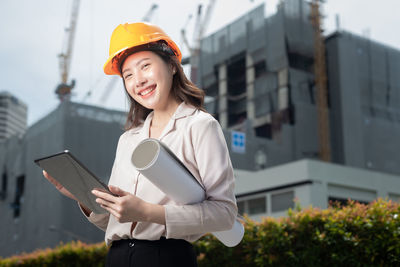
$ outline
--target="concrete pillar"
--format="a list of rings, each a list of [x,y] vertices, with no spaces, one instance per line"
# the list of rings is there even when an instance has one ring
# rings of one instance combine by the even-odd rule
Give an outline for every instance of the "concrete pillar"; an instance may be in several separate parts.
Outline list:
[[[255,112],[254,93],[254,89],[255,73],[254,62],[252,57],[248,52],[246,55],[246,82],[247,102],[247,118],[251,120],[255,119]]]
[[[289,69],[285,68],[278,71],[278,87],[286,87],[288,84],[288,70]]]
[[[218,109],[219,117],[219,121],[222,128],[226,129],[228,126],[228,112],[227,108],[228,104],[227,95],[228,88],[227,87],[227,68],[226,64],[222,64],[219,66],[218,77],[218,84],[219,88],[218,92],[219,98],[218,97],[219,105],[219,111]]]
[[[284,110],[288,108],[289,96],[288,87],[280,87],[278,90],[278,109],[280,110]]]
[[[278,110],[283,110],[287,108],[288,108],[289,97],[288,86],[289,81],[288,70],[287,68],[283,69],[278,72]]]

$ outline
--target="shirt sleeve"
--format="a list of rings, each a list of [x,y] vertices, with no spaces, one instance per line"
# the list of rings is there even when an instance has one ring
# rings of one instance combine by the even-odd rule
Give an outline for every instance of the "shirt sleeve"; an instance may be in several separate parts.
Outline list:
[[[192,205],[165,205],[166,227],[166,232],[167,238],[179,238],[185,236],[227,230],[231,229],[236,218],[237,214],[237,207],[234,192],[234,175],[229,153],[223,133],[218,121],[211,117],[205,122],[203,121],[195,123],[191,128],[192,142],[196,161],[201,178],[206,191],[206,197],[204,201],[200,203]]]
[[[80,205],[78,204],[79,207],[84,215],[89,221],[90,222],[100,229],[105,232],[106,231],[109,219],[109,213],[99,214],[97,214],[93,212],[91,212],[89,216],[87,216]]]

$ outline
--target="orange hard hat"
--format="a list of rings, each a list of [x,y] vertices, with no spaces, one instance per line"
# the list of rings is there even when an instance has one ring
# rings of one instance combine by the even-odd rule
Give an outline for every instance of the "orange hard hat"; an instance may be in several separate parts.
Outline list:
[[[177,45],[172,40],[162,29],[155,25],[145,22],[139,22],[130,24],[127,23],[118,25],[113,32],[110,40],[109,57],[104,65],[103,69],[105,74],[112,75],[121,75],[118,64],[119,64],[119,60],[114,59],[118,59],[121,54],[128,49],[158,41],[164,40],[172,50],[181,63],[182,56],[181,52]]]

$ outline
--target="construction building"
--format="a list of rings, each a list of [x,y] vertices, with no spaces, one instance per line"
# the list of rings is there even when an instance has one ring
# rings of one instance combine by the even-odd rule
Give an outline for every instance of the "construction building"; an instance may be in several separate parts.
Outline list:
[[[400,141],[396,137],[400,135],[400,77],[395,75],[400,69],[400,51],[344,31],[338,31],[324,39],[326,62],[328,118],[329,127],[324,127],[331,161],[320,161],[321,153],[319,140],[320,124],[318,117],[316,76],[315,28],[310,21],[312,7],[300,0],[287,0],[281,2],[276,14],[265,18],[263,6],[258,7],[229,25],[202,40],[198,73],[198,82],[210,98],[206,108],[221,122],[230,152],[236,178],[236,195],[240,212],[249,214],[257,220],[266,215],[280,216],[297,201],[303,206],[311,205],[326,208],[331,200],[345,202],[349,198],[365,203],[381,197],[400,201],[400,153]],[[0,172],[2,179],[0,210],[2,217],[0,221],[0,257],[44,247],[53,247],[61,241],[80,240],[87,242],[100,242],[105,235],[85,219],[75,202],[63,196],[42,176],[41,169],[33,163],[34,159],[68,149],[106,183],[110,174],[118,138],[123,131],[126,113],[65,101],[58,108],[30,127],[23,136],[15,136],[0,144]]]
[[[261,218],[267,216],[278,217],[286,215],[289,208],[295,209],[296,203],[302,208],[311,206],[325,209],[333,202],[338,202],[345,205],[349,199],[366,204],[378,198],[387,199],[399,202],[400,198],[399,187],[400,189],[400,176],[396,175],[336,164],[310,159],[303,159],[254,172],[243,170],[235,169],[236,185],[235,194],[237,199],[238,209],[240,214],[247,214],[254,220],[261,221]]]
[[[314,75],[313,29],[310,20],[310,8],[308,3],[300,0],[282,1],[276,14],[265,18],[263,5],[259,7],[222,29],[202,40],[200,63],[198,76],[200,85],[212,99],[207,105],[209,112],[214,114],[224,128],[243,131],[250,135],[266,138],[265,143],[259,147],[260,153],[265,154],[267,159],[265,167],[269,167],[303,158],[319,158],[318,139],[318,126],[316,100],[317,96]],[[400,51],[344,31],[338,31],[327,37],[325,41],[328,84],[329,126],[331,161],[344,165],[398,174],[400,170],[399,136],[400,132],[400,76],[395,74],[400,72]]]
[[[85,242],[100,242],[104,237],[100,230],[90,224],[83,216],[76,203],[62,195],[43,177],[41,169],[35,164],[33,160],[65,150],[69,150],[103,181],[108,182],[119,136],[123,131],[126,114],[118,111],[112,111],[96,107],[73,103],[68,101],[63,101],[55,110],[31,126],[23,137],[15,136],[0,144],[0,171],[2,182],[0,205],[2,217],[0,221],[1,236],[0,245],[0,256],[4,256],[31,250],[41,247],[53,247],[61,241],[81,240]]]
[[[25,133],[27,126],[27,105],[17,98],[11,94],[3,90],[0,94],[0,142],[15,135],[22,135]]]

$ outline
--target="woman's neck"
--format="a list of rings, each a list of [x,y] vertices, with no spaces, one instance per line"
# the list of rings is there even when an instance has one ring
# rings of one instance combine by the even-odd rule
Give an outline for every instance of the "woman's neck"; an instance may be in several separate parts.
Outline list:
[[[168,123],[170,119],[173,115],[180,104],[178,101],[174,100],[173,101],[169,101],[167,106],[163,109],[155,109],[154,111],[152,120],[151,125],[152,128],[158,128],[163,127]]]

